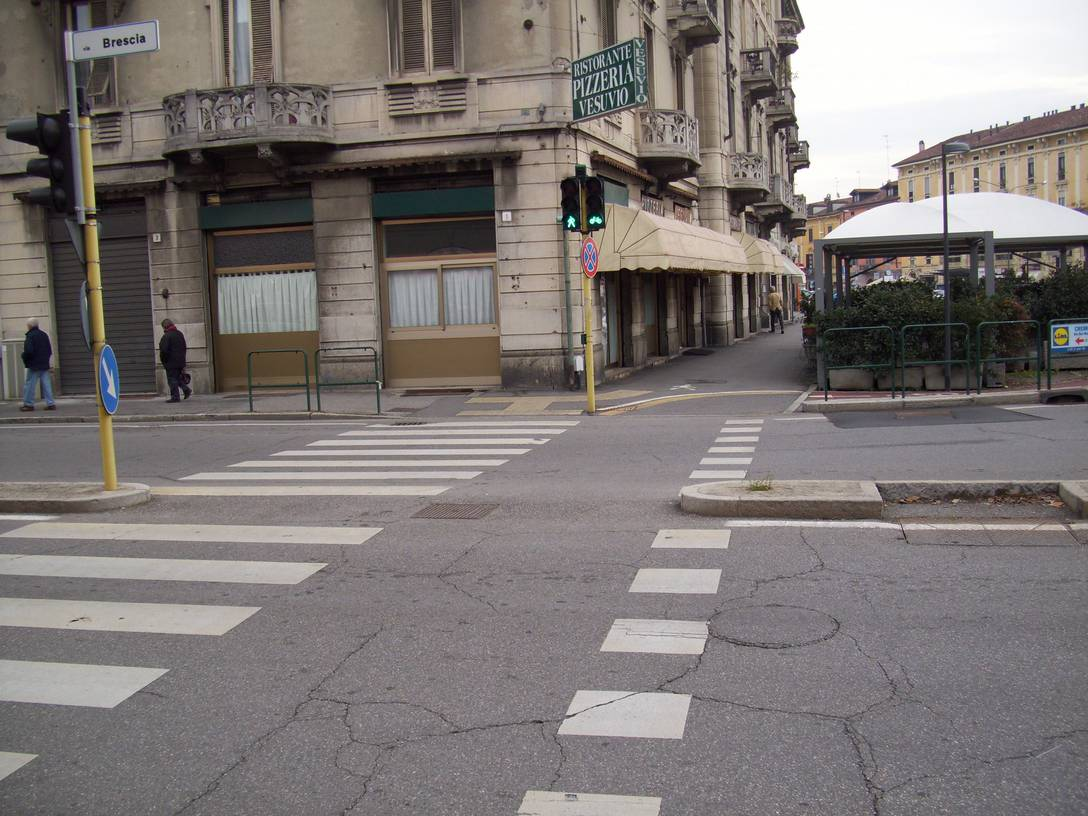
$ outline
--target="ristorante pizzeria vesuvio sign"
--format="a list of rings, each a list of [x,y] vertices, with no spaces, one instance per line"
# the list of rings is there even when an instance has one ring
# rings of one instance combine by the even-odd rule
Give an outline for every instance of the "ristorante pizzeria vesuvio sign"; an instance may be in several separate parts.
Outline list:
[[[634,38],[575,61],[572,66],[573,120],[578,121],[645,104],[648,100],[646,42],[641,38]]]

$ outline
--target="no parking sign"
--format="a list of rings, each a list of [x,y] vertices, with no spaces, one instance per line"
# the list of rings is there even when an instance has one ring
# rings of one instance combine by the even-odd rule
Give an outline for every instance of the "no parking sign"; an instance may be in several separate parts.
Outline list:
[[[583,272],[589,278],[595,277],[599,264],[599,253],[598,248],[591,236],[587,236],[582,243],[581,257]]]

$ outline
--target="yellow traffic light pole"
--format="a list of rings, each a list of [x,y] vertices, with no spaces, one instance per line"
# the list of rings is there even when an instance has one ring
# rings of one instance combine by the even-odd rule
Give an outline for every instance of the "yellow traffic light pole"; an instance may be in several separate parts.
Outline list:
[[[79,151],[83,193],[84,222],[84,238],[88,295],[96,388],[98,397],[99,437],[104,487],[108,491],[116,490],[118,486],[112,422],[112,418],[103,405],[99,382],[100,355],[106,343],[103,304],[103,294],[101,274],[91,138],[91,119],[81,111],[78,120]]]
[[[591,279],[586,273],[580,244],[580,261],[583,271],[582,301],[583,309],[585,343],[584,348],[584,355],[587,391],[587,414],[595,414],[595,386],[593,340],[592,299]],[[586,195],[584,185],[579,184],[580,222],[583,228],[582,232],[583,244],[586,238],[590,233],[585,229],[586,223]]]

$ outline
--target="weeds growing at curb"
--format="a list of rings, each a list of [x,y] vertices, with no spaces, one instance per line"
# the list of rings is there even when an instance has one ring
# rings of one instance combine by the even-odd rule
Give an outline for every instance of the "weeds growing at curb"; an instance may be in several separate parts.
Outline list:
[[[750,480],[745,489],[752,492],[762,492],[771,491],[773,488],[773,475],[768,475],[764,477]]]

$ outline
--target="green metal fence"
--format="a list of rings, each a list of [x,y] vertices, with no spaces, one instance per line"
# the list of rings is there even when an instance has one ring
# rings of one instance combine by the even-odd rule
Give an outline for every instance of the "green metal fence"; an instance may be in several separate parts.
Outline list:
[[[253,390],[258,389],[275,389],[299,387],[305,387],[307,412],[311,412],[309,358],[304,350],[299,348],[257,350],[247,353],[247,387],[249,406],[249,412],[253,412]],[[254,385],[252,373],[253,356],[264,354],[297,354],[302,356],[305,381],[300,383],[279,383],[272,385]]]
[[[1052,388],[1053,338],[1053,329],[1055,325],[1067,324],[1088,323],[1088,317],[1075,317],[1071,318],[1052,319],[1047,323],[1047,351],[1046,355],[1047,375],[1047,384],[1048,390]]]
[[[828,402],[830,386],[830,371],[835,370],[854,369],[877,370],[889,369],[891,376],[891,392],[894,399],[896,388],[895,374],[896,366],[896,344],[894,331],[888,326],[844,327],[831,328],[823,331],[819,338],[819,352],[821,356],[824,368],[824,399]],[[828,365],[827,351],[829,335],[842,334],[852,332],[887,332],[890,338],[890,355],[887,363],[880,363],[841,365]]]
[[[364,385],[375,386],[376,413],[381,414],[381,394],[382,384],[380,368],[380,357],[376,348],[368,345],[356,346],[333,347],[315,350],[314,357],[315,386],[317,410],[322,412],[321,401],[321,390],[325,388],[340,387],[356,385]],[[347,357],[364,357],[363,362],[371,362],[373,366],[373,375],[370,379],[329,382],[323,383],[321,377],[321,354],[325,352],[369,352],[363,355],[355,354]],[[344,362],[337,357],[338,362]]]
[[[946,366],[963,365],[966,395],[970,393],[971,346],[969,326],[965,323],[959,322],[946,323],[908,324],[903,326],[900,331],[901,367],[901,380],[904,386],[902,397],[906,398],[906,368],[911,367],[920,367],[928,365],[939,365]],[[919,359],[907,360],[907,330],[929,329],[933,328],[945,328],[950,332],[954,329],[962,329],[964,336],[964,358],[951,357],[947,359],[925,360]]]
[[[992,363],[1029,362],[1033,359],[1037,360],[1036,371],[1037,390],[1041,389],[1041,369],[1039,365],[1042,361],[1042,341],[1039,321],[1033,320],[1007,320],[1003,321],[984,321],[978,324],[976,330],[977,366],[977,392],[982,393],[986,365]],[[1036,356],[1032,359],[1031,355],[1011,357],[983,357],[983,332],[985,327],[998,326],[1003,325],[1030,325],[1034,327],[1035,333]]]

